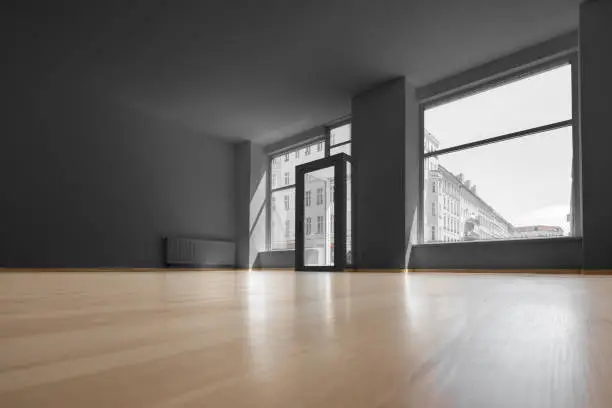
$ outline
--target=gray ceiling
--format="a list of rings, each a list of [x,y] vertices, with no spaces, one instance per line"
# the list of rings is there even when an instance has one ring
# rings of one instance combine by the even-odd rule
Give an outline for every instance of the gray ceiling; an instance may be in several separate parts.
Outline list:
[[[204,134],[231,139],[248,139],[264,143],[272,142],[350,113],[350,96],[383,80],[402,75],[414,85],[419,86],[577,28],[579,0],[468,0],[390,1],[384,0],[266,1],[148,1],[125,2],[111,7],[108,3],[62,2],[33,10],[20,10],[10,15],[17,46],[16,58],[27,64],[36,64],[40,73],[63,73],[64,77],[87,82],[107,91],[116,100],[156,116],[177,121]]]

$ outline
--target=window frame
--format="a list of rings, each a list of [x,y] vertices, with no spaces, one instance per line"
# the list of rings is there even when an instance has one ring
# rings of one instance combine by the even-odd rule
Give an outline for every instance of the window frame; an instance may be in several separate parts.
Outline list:
[[[332,125],[326,127],[325,142],[325,154],[328,158],[331,154],[331,149],[347,145],[351,145],[351,154],[352,152],[352,122],[350,117],[336,122]],[[346,125],[351,123],[351,136],[349,140],[331,145],[331,132],[333,129],[341,127]]]
[[[279,161],[284,159],[283,155],[289,155],[304,148],[304,157],[307,157],[314,153],[318,152],[317,147],[313,153],[311,147],[319,143],[323,143],[322,150],[325,158],[329,157],[331,148],[341,146],[352,143],[352,134],[348,141],[336,144],[332,146],[330,144],[331,130],[335,128],[343,126],[352,122],[350,116],[346,116],[323,126],[323,133],[316,137],[310,138],[275,151],[268,152],[268,171],[267,178],[265,212],[266,210],[266,251],[280,251],[272,249],[271,241],[272,237],[272,209],[271,198],[274,193],[284,190],[296,189],[296,180],[291,184],[284,185],[280,187],[272,188],[272,176],[275,156]],[[286,251],[293,251],[291,248]]]
[[[431,242],[426,242],[425,237],[425,189],[429,188],[425,183],[425,171],[424,167],[426,159],[508,140],[526,137],[561,128],[572,127],[572,176],[571,207],[570,234],[566,237],[537,237],[532,240],[543,240],[575,239],[582,237],[581,151],[580,118],[580,69],[578,51],[574,49],[570,49],[560,55],[552,56],[526,64],[459,88],[419,101],[419,187],[417,227],[417,245],[439,245],[441,241]],[[425,152],[425,125],[424,114],[427,109],[441,105],[520,80],[530,76],[566,65],[570,65],[571,71],[572,115],[570,119],[470,142],[431,152]],[[494,239],[496,240],[460,241],[456,242],[462,244],[476,244],[485,242],[501,242],[514,241],[518,239]],[[522,237],[521,241],[528,240]],[[442,192],[442,186],[438,189]]]

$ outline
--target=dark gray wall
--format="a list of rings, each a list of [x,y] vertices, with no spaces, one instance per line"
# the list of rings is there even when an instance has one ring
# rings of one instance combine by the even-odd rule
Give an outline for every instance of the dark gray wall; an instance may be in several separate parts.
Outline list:
[[[87,84],[65,76],[39,75],[34,67],[26,74],[16,70],[4,76],[2,134],[0,141],[0,174],[2,199],[0,203],[0,267],[162,267],[161,237],[165,235],[194,236],[225,240],[234,239],[233,199],[234,163],[233,146],[181,127],[171,122],[144,115],[113,100]]]
[[[582,243],[580,239],[569,239],[490,242],[479,242],[440,244],[431,244],[413,247],[409,267],[417,269],[476,269],[480,268],[497,269],[547,269],[551,268],[568,269],[580,269],[582,262]]]
[[[355,208],[357,212],[356,218],[357,264],[360,268],[368,269],[403,268],[405,261],[405,243],[406,233],[405,214],[406,210],[405,197],[405,93],[405,82],[403,78],[388,82],[354,97],[352,101],[352,154],[356,161],[357,170],[355,177],[357,201]]]
[[[468,91],[475,86],[480,86],[484,83],[513,72],[524,70],[525,68],[559,56],[578,49],[578,30],[573,30],[567,33],[499,58],[421,87],[417,89],[418,98],[423,101],[443,97],[450,93],[454,93],[460,90]]]
[[[293,147],[297,145],[304,144],[319,138],[324,135],[326,130],[324,126],[317,126],[295,135],[293,135],[274,143],[266,145],[265,150],[266,153],[271,154],[277,151]]]
[[[580,12],[581,83],[582,127],[582,167],[584,258],[584,269],[612,269],[612,240],[609,235],[612,230],[612,191],[609,186],[612,178],[612,162],[610,158],[612,150],[612,44],[612,2],[607,0],[587,1],[581,5]]]

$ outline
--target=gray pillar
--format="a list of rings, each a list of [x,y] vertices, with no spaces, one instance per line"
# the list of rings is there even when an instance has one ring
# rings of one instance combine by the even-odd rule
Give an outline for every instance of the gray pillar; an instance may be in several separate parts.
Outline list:
[[[373,89],[361,93],[352,99],[352,154],[356,161],[356,169],[355,180],[357,197],[355,209],[357,213],[356,228],[357,249],[356,260],[359,268],[368,269],[389,269],[404,268],[406,263],[406,251],[418,198],[418,179],[419,113],[413,87],[407,85],[404,79],[400,78],[383,84]]]
[[[236,216],[236,267],[241,268],[250,268],[254,266],[259,253],[265,251],[266,217],[267,165],[267,156],[264,152],[263,147],[248,141],[239,143],[235,147],[236,169],[235,177],[236,199],[236,206],[235,210]]]
[[[612,229],[612,190],[609,185],[612,178],[612,163],[610,156],[612,149],[612,62],[611,42],[612,36],[612,1],[606,0],[584,2],[580,8],[580,48],[581,70],[581,111],[583,216],[583,269],[612,269],[612,240],[610,236]]]
[[[419,203],[420,185],[419,181],[420,173],[419,163],[421,151],[423,150],[422,130],[423,124],[421,120],[420,105],[418,101],[415,88],[406,83],[405,90],[406,94],[405,103],[405,195],[406,233],[405,240],[405,261],[404,265],[408,267],[412,244],[417,244],[417,236],[418,216],[417,211]]]

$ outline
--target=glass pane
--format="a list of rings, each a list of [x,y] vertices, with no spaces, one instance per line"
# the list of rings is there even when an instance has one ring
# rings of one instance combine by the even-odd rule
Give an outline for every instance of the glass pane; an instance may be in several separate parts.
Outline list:
[[[544,125],[572,118],[572,92],[571,65],[566,65],[549,70],[429,109],[425,110],[425,131],[434,137],[426,138],[425,151],[437,150]]]
[[[323,158],[325,155],[324,141],[320,141],[307,146],[284,153],[276,156],[272,158],[271,183],[273,189],[295,184],[295,166]]]
[[[351,140],[351,123],[341,126],[337,127],[330,130],[330,146],[334,146],[334,145],[349,141]]]
[[[351,143],[349,143],[336,147],[332,147],[330,150],[330,155],[334,155],[340,153],[346,153],[347,155],[351,155]]]
[[[304,193],[304,266],[333,266],[334,262],[333,258],[334,242],[333,224],[334,220],[334,204],[333,200],[334,180],[335,170],[333,166],[311,172],[305,174]]]
[[[570,235],[572,180],[572,127],[560,129],[442,155],[425,160],[424,201],[424,242],[442,242],[555,237]]]
[[[346,169],[347,173],[346,188],[347,199],[346,206],[347,215],[346,226],[346,265],[353,265],[352,236],[352,196],[351,198],[352,190],[351,163],[346,163],[347,168]]]
[[[289,188],[284,190],[273,192],[271,196],[271,250],[295,250],[295,188]]]

